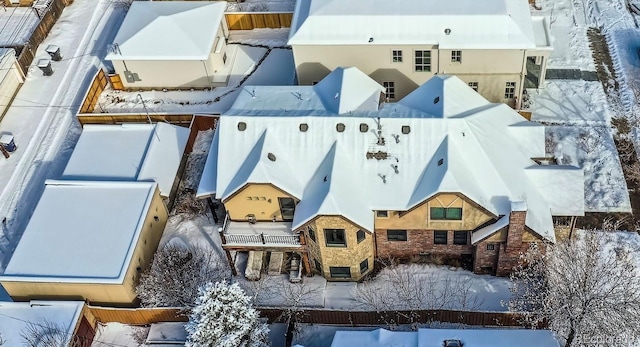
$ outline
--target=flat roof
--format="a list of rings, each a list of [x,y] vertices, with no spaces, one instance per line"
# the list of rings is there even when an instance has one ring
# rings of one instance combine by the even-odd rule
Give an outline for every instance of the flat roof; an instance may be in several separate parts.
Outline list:
[[[216,38],[217,32],[223,18],[226,7],[226,1],[134,1],[131,5],[123,22],[113,42],[117,47],[106,56],[106,60],[208,60]]]
[[[166,196],[170,194],[188,139],[190,130],[186,128],[164,123],[151,124],[93,125],[85,125],[76,146],[62,175],[62,179],[79,180],[134,181],[153,180],[158,183],[161,195]]]
[[[122,283],[154,194],[157,184],[153,182],[98,182],[58,181],[48,180],[42,195],[7,267],[0,281],[90,283]]]

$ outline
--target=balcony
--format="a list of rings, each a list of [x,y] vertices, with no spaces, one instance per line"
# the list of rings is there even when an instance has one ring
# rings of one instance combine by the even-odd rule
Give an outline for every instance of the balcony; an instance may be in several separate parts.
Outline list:
[[[238,222],[230,221],[227,216],[222,227],[219,230],[224,247],[246,247],[269,248],[297,248],[301,246],[300,236],[291,230],[292,222],[257,222],[253,223],[247,222]]]

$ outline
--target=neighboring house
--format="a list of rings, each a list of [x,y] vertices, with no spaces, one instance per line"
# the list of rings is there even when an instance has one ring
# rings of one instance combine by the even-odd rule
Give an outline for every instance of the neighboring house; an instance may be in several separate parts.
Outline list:
[[[227,251],[293,252],[300,254],[308,273],[311,266],[329,280],[359,280],[373,269],[375,257],[410,258],[416,256],[455,258],[471,264],[475,272],[505,275],[518,263],[519,253],[526,250],[531,242],[555,241],[553,216],[579,216],[584,214],[584,182],[582,170],[571,166],[545,165],[545,126],[525,120],[507,105],[490,103],[455,76],[437,75],[397,103],[382,103],[382,87],[356,68],[338,68],[315,86],[247,86],[239,95],[232,108],[220,117],[197,195],[220,199],[228,213],[222,232],[223,248]]]
[[[62,175],[62,179],[69,180],[110,181],[157,181],[161,197],[173,196],[179,181],[178,175],[190,131],[188,128],[173,125],[166,123],[151,124],[91,125],[85,125],[76,146]]]
[[[2,118],[24,81],[24,76],[17,62],[14,49],[8,48],[0,48],[0,120]]]
[[[430,0],[298,0],[296,6],[288,43],[292,46],[299,85],[311,85],[322,79],[337,67],[355,66],[385,87],[387,100],[398,101],[437,74],[454,74],[491,102],[504,102],[517,109],[522,98],[525,82],[529,88],[543,87],[547,58],[552,48],[548,21],[542,17],[531,17],[527,0],[462,0],[452,1]]]
[[[145,89],[158,88],[176,89],[187,88],[208,88],[226,85],[231,68],[230,55],[226,42],[228,31],[224,17],[226,1],[134,1],[131,6],[113,42],[110,52],[105,59],[111,61],[125,88]]]
[[[535,347],[561,347],[559,343],[552,332],[548,330],[510,329],[421,329],[409,332],[391,331],[384,329],[378,329],[371,331],[336,331],[331,347],[385,347],[389,346],[406,347],[481,347],[504,346]]]
[[[136,301],[135,287],[141,271],[150,264],[166,224],[167,212],[155,182],[101,182],[55,181],[49,180],[28,224],[0,280],[2,285],[14,300],[49,299],[77,299],[119,305],[130,305]]]
[[[54,346],[85,347],[91,346],[95,334],[96,322],[83,301],[31,301],[18,303],[0,302],[0,341],[4,341],[4,346]]]

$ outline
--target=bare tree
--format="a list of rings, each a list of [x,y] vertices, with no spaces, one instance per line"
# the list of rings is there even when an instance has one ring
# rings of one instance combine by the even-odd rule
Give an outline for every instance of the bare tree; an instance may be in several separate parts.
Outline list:
[[[213,250],[195,246],[179,246],[168,244],[156,253],[152,266],[141,275],[140,283],[136,289],[137,294],[143,306],[148,307],[193,307],[198,296],[198,289],[209,282],[227,281],[231,275],[227,265],[221,260]]]
[[[417,318],[417,310],[437,309],[474,310],[480,308],[483,301],[472,289],[471,277],[443,275],[435,272],[419,273],[412,271],[411,267],[416,265],[387,265],[383,271],[375,278],[364,282],[357,285],[354,297],[360,308],[371,309],[379,312],[388,325],[392,325],[397,322],[387,320],[385,313],[390,312],[398,313],[402,311],[409,312],[406,317],[411,321]]]
[[[47,320],[43,320],[39,322],[30,322],[21,330],[20,334],[24,346],[33,347],[78,347],[82,345],[82,339],[76,335],[70,334],[60,324]]]
[[[565,342],[567,347],[589,345],[595,341],[603,342],[599,345],[627,345],[616,339],[626,338],[631,341],[640,337],[640,333],[637,328],[640,323],[640,277],[637,260],[633,258],[637,250],[631,250],[629,245],[615,242],[610,232],[579,232],[578,237],[547,246],[546,255],[534,247],[523,256],[524,265],[517,269],[512,276],[514,283],[512,299],[509,304],[512,311],[523,312],[523,323],[536,327],[545,322]]]

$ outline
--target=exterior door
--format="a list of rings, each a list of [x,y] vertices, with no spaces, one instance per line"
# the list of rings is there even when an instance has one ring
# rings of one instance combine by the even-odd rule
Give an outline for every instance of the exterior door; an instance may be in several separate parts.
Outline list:
[[[295,208],[295,203],[294,199],[290,198],[278,198],[279,202],[280,210],[282,217],[283,221],[292,221],[294,216]]]

